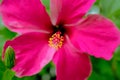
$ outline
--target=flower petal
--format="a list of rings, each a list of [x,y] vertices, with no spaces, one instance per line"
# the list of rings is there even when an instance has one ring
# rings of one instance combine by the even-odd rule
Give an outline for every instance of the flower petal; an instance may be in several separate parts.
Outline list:
[[[57,24],[62,23],[66,24],[70,24],[77,23],[85,14],[90,8],[95,1],[96,0],[68,0],[70,1],[66,0],[50,0],[50,4],[51,14],[51,18],[52,22],[54,25]]]
[[[72,37],[71,35],[71,40],[74,45],[82,51],[94,56],[98,58],[103,58],[107,60],[110,60],[113,54],[113,53],[118,46],[120,38],[119,30],[117,28],[111,21],[107,19],[102,16],[95,14],[97,15],[90,15],[85,19],[83,20],[79,26],[78,28],[77,26],[75,30],[75,28],[71,29],[73,32]]]
[[[11,41],[7,41],[4,48],[4,52],[5,52],[6,48],[9,46],[11,46],[15,51],[15,58],[16,56],[15,65],[13,68],[13,69],[16,73],[16,76],[20,77],[27,76],[31,76],[37,73],[47,64],[48,64],[49,60],[50,62],[56,50],[52,48],[49,47],[47,42],[48,38],[46,35],[47,34],[35,33],[26,33],[28,34],[24,34],[18,37]],[[4,55],[5,53],[3,53],[3,57],[4,59]]]
[[[84,54],[83,54],[79,52],[74,51],[72,48],[68,47],[68,45],[64,46],[56,53],[56,54],[53,59],[54,62],[56,66],[57,70],[57,80],[84,80],[90,75],[91,71],[91,63],[89,58],[88,55]]]
[[[51,24],[50,19],[46,11],[45,12],[45,7],[41,4],[40,0],[3,0],[0,6],[0,13],[2,17],[4,24],[10,29],[15,32],[22,33],[37,31],[47,32],[51,30],[50,29]]]

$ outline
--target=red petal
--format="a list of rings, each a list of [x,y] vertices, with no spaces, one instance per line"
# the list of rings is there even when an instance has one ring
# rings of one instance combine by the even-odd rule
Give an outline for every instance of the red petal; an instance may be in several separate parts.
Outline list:
[[[68,24],[73,24],[78,22],[86,13],[90,9],[92,5],[95,1],[96,0],[50,0],[51,2],[50,3],[51,13],[51,17],[53,24],[57,24],[61,23]]]
[[[117,28],[111,21],[107,19],[102,16],[98,15],[90,15],[82,22],[81,23],[75,30],[75,26],[73,29],[70,30],[74,30],[72,35],[71,38],[72,43],[78,48],[84,52],[85,52],[98,58],[103,58],[107,60],[111,59],[113,54],[113,53],[118,46],[120,38],[119,30]]]
[[[11,30],[19,33],[23,33],[36,31],[39,32],[39,31],[44,32],[49,32],[50,30],[50,28],[51,24],[50,19],[46,11],[45,12],[45,7],[41,4],[40,0],[3,0],[1,5],[0,6],[0,11],[4,24]]]
[[[7,41],[5,45],[4,50],[5,51],[8,46],[11,46],[15,51],[15,58],[16,56],[15,65],[13,68],[13,69],[16,73],[16,76],[20,77],[27,76],[31,76],[38,73],[47,63],[48,65],[49,60],[50,62],[56,50],[52,48],[49,47],[47,42],[48,38],[46,34],[36,33],[26,33],[28,34],[23,34],[23,35],[18,37],[11,41]],[[3,52],[3,58],[4,56],[5,52],[4,54]]]
[[[66,45],[62,47],[56,54],[54,58],[54,62],[56,66],[57,70],[57,80],[84,80],[90,75],[91,71],[91,63],[88,56],[85,54],[83,54],[79,52],[74,51],[72,48],[68,47],[68,45]]]

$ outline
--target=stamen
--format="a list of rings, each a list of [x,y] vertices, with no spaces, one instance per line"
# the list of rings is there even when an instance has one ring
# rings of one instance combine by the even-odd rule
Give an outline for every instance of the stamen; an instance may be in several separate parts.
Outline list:
[[[55,33],[50,37],[48,43],[49,41],[49,46],[55,48],[56,49],[61,48],[63,44],[64,38],[65,37],[61,36],[61,32],[59,31]]]

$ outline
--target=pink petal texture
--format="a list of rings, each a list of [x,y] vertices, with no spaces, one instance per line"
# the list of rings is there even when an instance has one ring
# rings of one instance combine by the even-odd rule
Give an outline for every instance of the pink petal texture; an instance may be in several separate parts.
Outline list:
[[[27,76],[31,76],[38,73],[45,65],[49,63],[50,60],[51,62],[52,57],[53,59],[54,53],[57,51],[54,49],[49,47],[47,42],[48,38],[49,37],[45,35],[47,34],[43,34],[36,32],[37,33],[33,32],[35,33],[30,33],[24,34],[18,37],[11,41],[7,41],[5,45],[4,50],[5,51],[8,46],[14,47],[13,48],[15,51],[16,58],[15,63],[15,67],[14,65],[13,69],[16,73],[16,76],[21,77]],[[3,53],[3,57],[4,59],[4,54],[6,53]]]
[[[71,41],[74,45],[75,46],[81,50],[82,51],[94,56],[98,58],[103,58],[107,60],[110,60],[111,59],[113,54],[115,50],[118,46],[120,38],[119,30],[117,28],[111,21],[107,19],[102,16],[95,14],[96,15],[92,15],[86,16],[88,17],[84,19],[79,25],[79,26],[76,27],[76,30],[75,28],[71,29],[73,32],[70,37],[71,37]]]
[[[53,24],[57,24],[61,23],[68,24],[72,24],[76,23],[84,16],[87,11],[88,13],[88,11],[92,5],[95,1],[96,0],[50,0],[50,4],[51,14],[51,19]]]
[[[2,17],[4,24],[11,30],[15,32],[21,33],[32,32],[34,31],[39,32],[49,32],[50,30],[50,28],[51,24],[50,19],[46,11],[45,12],[45,7],[41,4],[40,0],[3,0],[0,6],[0,14]]]
[[[57,72],[56,70],[57,74],[57,80],[86,80],[89,76],[91,72],[91,63],[89,58],[88,55],[84,54],[81,53],[76,51],[68,45],[64,45],[62,48],[57,51],[56,55],[55,55],[53,60],[56,66]]]

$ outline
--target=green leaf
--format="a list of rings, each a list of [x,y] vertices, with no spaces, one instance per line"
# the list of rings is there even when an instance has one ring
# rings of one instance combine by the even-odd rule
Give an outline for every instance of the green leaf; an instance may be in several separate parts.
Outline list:
[[[11,69],[14,65],[15,61],[15,53],[12,47],[9,46],[6,50],[5,53],[4,62],[6,67]]]
[[[0,0],[0,4],[2,1],[3,0]]]
[[[0,58],[0,71],[4,72],[6,69],[6,68],[2,60]],[[0,55],[0,57],[1,57],[1,56]]]
[[[2,77],[4,72],[6,71],[6,68],[2,60],[0,58],[0,80],[1,80]],[[0,57],[1,57],[1,56],[0,55]]]
[[[1,34],[0,37],[0,57],[2,53],[2,49],[5,42],[5,40]]]
[[[50,8],[50,0],[42,0],[42,2],[46,8],[46,9],[49,14],[50,10],[49,12]]]
[[[2,79],[3,80],[12,80],[13,76],[14,78],[15,72],[9,69],[7,69],[4,73]]]
[[[4,25],[3,27],[1,26],[0,26],[1,27],[2,27],[1,29],[0,27],[0,36],[1,35],[6,39],[11,39],[16,36],[16,33],[14,32],[12,32],[6,28],[5,27]]]

